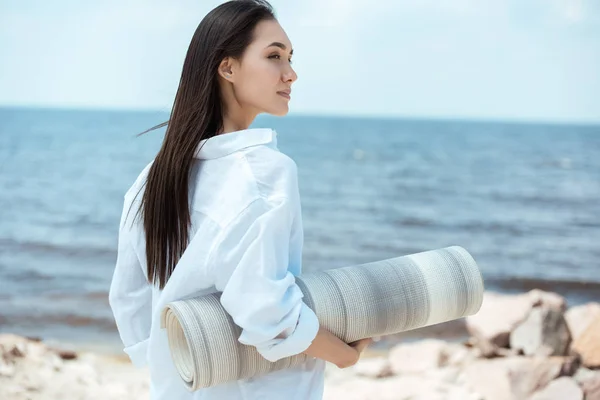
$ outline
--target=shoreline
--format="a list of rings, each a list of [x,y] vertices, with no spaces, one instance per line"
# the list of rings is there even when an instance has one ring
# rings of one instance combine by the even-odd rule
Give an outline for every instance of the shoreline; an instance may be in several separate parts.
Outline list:
[[[481,310],[476,315],[461,319],[469,338],[439,338],[454,323],[453,332],[461,332],[463,324],[453,321],[399,335],[383,338],[368,348],[355,366],[342,370],[330,364],[326,367],[324,400],[353,400],[410,398],[414,400],[497,400],[519,399],[536,400],[600,400],[600,302],[568,307],[564,298],[556,293],[533,290],[514,295],[508,295],[486,292]],[[0,334],[0,397],[4,400],[72,400],[84,398],[88,400],[147,399],[149,386],[147,368],[135,368],[124,353],[102,352],[88,348],[55,342],[51,343],[9,334]],[[536,318],[541,313],[553,318]],[[430,331],[414,334],[423,329]]]
[[[93,324],[72,326],[71,330],[77,338],[70,337],[65,335],[65,326],[59,329],[47,328],[43,331],[32,332],[34,328],[24,329],[11,329],[10,319],[4,319],[0,313],[0,320],[2,327],[0,334],[7,333],[15,333],[27,337],[40,338],[56,346],[75,351],[94,351],[102,354],[119,356],[124,355],[115,325],[114,330],[99,334],[95,329]],[[560,293],[565,299],[567,305],[571,307],[592,302],[600,302],[600,283],[593,282],[589,283],[569,281],[548,281],[532,279],[507,279],[487,278],[485,282],[487,294],[510,295],[517,295],[535,289]],[[372,345],[379,353],[383,352],[400,343],[432,338],[453,342],[466,341],[470,337],[464,319],[452,321],[384,337],[381,341],[377,342]],[[79,338],[87,336],[91,332],[94,340],[84,341]],[[52,335],[53,331],[57,331],[58,335]],[[557,288],[563,290],[553,290]]]

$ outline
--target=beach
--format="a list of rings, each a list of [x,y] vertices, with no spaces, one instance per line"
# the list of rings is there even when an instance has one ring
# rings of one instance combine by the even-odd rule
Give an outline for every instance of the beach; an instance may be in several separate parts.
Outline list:
[[[597,372],[570,353],[574,340],[557,339],[563,346],[554,360],[516,354],[507,341],[516,326],[535,306],[522,296],[537,290],[557,294],[569,308],[558,307],[560,315],[600,302],[600,222],[600,157],[599,125],[311,116],[291,116],[281,119],[260,116],[252,126],[276,129],[279,149],[297,163],[304,230],[303,271],[312,272],[382,260],[455,245],[463,246],[475,259],[485,280],[486,302],[476,318],[463,319],[376,339],[356,367],[343,370],[328,366],[325,399],[500,399],[540,397],[542,389],[580,391],[593,400]],[[1,399],[143,399],[148,390],[146,371],[134,369],[124,356],[107,298],[116,259],[118,224],[125,192],[161,146],[162,131],[136,137],[138,133],[169,118],[165,112],[0,108],[0,271]],[[536,371],[541,378],[519,383],[509,376],[528,376],[527,371]],[[485,304],[497,304],[495,294],[506,297],[508,306],[486,309]],[[429,355],[422,362],[409,361],[414,353]],[[402,365],[421,365],[420,370],[406,371]],[[561,321],[555,313],[549,312],[550,321]]]
[[[375,344],[364,353],[358,363],[350,368],[340,369],[331,364],[327,364],[324,400],[366,400],[370,399],[455,400],[596,400],[600,399],[600,303],[594,302],[570,307],[564,297],[556,293],[533,290],[511,295],[486,292],[480,312],[461,320],[442,324],[428,332],[443,332],[447,326],[451,331],[462,322],[469,336],[464,340],[411,337],[386,349],[378,348],[377,343],[386,338],[376,338]],[[47,345],[43,340],[3,333],[0,337],[0,398],[8,400],[143,399],[148,397],[148,376],[146,368],[134,368],[124,355],[85,350],[74,351]]]

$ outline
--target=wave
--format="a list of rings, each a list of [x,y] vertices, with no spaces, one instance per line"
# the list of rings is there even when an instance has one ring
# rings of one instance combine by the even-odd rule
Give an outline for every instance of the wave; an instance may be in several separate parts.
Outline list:
[[[20,313],[12,315],[4,315],[0,314],[0,321],[1,325],[8,327],[12,326],[23,327],[31,326],[40,327],[47,330],[50,325],[59,326],[67,326],[75,328],[93,327],[93,328],[108,332],[113,332],[117,329],[113,318],[93,317],[70,313],[58,314],[30,314]]]
[[[559,280],[534,278],[502,277],[485,278],[486,290],[489,290],[512,293],[519,293],[526,292],[533,289],[538,289],[551,292],[555,292],[567,298],[570,305],[574,305],[592,301],[596,302],[600,302],[600,282],[587,280]]]
[[[507,288],[521,288],[525,289],[542,288],[548,288],[559,287],[571,290],[600,290],[600,281],[595,281],[585,280],[587,281],[553,279],[533,278],[527,277],[523,278],[517,277],[493,277],[486,279],[486,283]]]
[[[116,258],[117,248],[116,243],[114,248],[79,246],[74,246],[37,241],[20,241],[9,238],[0,238],[0,251],[13,252],[21,252],[46,255],[56,255],[66,257],[105,257]]]

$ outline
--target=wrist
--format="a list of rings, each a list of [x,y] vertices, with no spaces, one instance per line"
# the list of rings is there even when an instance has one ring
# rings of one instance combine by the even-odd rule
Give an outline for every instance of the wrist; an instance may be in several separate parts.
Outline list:
[[[353,348],[349,345],[347,349],[349,351],[345,352],[344,356],[336,365],[340,368],[346,368],[353,365],[357,362],[359,357],[359,353]]]

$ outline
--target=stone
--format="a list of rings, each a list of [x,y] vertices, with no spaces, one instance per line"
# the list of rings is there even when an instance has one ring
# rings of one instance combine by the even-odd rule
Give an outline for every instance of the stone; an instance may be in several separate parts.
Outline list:
[[[26,345],[23,343],[18,343],[14,345],[8,350],[7,355],[13,358],[16,358],[25,357],[26,353]]]
[[[127,399],[136,400],[147,399],[149,390],[147,370],[135,368],[128,362],[120,361],[114,357],[100,356],[90,357],[86,352],[78,353],[78,357],[65,361],[60,352],[41,341],[15,335],[1,334],[0,339],[0,399],[28,400],[51,400],[55,399],[68,400],[82,399],[91,400],[108,400]]]
[[[390,376],[393,374],[389,360],[385,357],[376,357],[370,358],[362,359],[356,364],[352,367],[354,371],[357,375],[372,378],[382,378]]]
[[[445,352],[446,342],[435,339],[426,339],[417,342],[402,344],[396,346],[391,349],[388,356],[393,374],[419,373],[442,366],[445,360]]]
[[[592,302],[582,305],[571,307],[565,314],[565,319],[566,319],[574,341],[581,335],[594,320],[600,317],[600,303]]]
[[[462,387],[441,382],[422,374],[408,374],[375,380],[354,376],[350,379],[346,379],[336,382],[326,380],[324,389],[323,400],[367,400],[371,399],[386,400],[482,400],[480,396],[475,396],[470,392]]]
[[[77,358],[79,356],[78,355],[75,351],[67,350],[57,350],[57,353],[59,357],[63,360],[73,360]]]
[[[587,367],[594,368],[600,367],[600,317],[598,317],[589,325],[573,344],[573,350],[580,354],[582,360],[582,364]]]
[[[534,307],[530,311],[526,319],[519,323],[511,333],[509,338],[510,348],[515,350],[522,351],[524,355],[533,356],[545,356],[564,355],[568,354],[571,338],[570,331],[561,311],[545,307]]]
[[[509,295],[490,292],[485,292],[481,308],[476,314],[466,317],[466,326],[469,333],[476,339],[475,343],[481,350],[484,356],[490,357],[495,355],[493,349],[508,347],[510,334],[517,324],[527,317],[530,310],[535,306],[543,306],[563,312],[566,307],[566,302],[563,297],[555,293],[542,291],[536,289],[520,295]]]
[[[561,377],[551,382],[544,388],[534,394],[530,399],[531,400],[583,400],[584,396],[582,390],[574,379],[569,377]]]
[[[3,361],[2,357],[0,357],[0,376],[6,377],[10,377],[9,378],[13,376],[15,372],[15,368],[14,364]]]
[[[477,351],[470,348],[464,345],[454,343],[450,343],[446,345],[443,351],[443,364],[450,366],[462,366],[478,358],[479,354]]]
[[[555,357],[551,357],[548,359],[561,363],[561,370],[559,376],[572,376],[580,369],[581,365],[581,359],[578,354],[574,353],[570,353],[569,355],[564,357],[560,356]]]
[[[573,377],[583,390],[584,394],[584,398],[587,400],[600,400],[600,371],[594,371],[584,367],[578,369]]]
[[[566,367],[573,362],[573,357],[552,357],[548,358],[538,357],[524,357],[514,356],[505,358],[485,359],[480,359],[466,366],[463,370],[463,374],[459,378],[459,382],[464,384],[467,389],[480,394],[485,400],[504,400],[525,399],[541,388],[545,387],[548,383],[567,372],[573,372],[572,368]]]
[[[508,357],[522,355],[522,351],[518,350],[519,349],[507,348],[499,348],[495,351],[495,355],[503,357]]]
[[[449,383],[451,384],[456,382],[460,373],[459,368],[454,366],[441,367],[443,368],[433,369],[425,373],[427,377],[431,378],[436,381],[440,382]]]
[[[565,312],[567,309],[567,304],[566,299],[562,296],[556,293],[552,292],[548,292],[537,289],[533,289],[527,293],[534,307],[539,306],[547,307],[553,309],[557,311]]]
[[[569,369],[564,365],[571,363],[571,357],[531,358],[520,357],[527,361],[523,363],[516,363],[509,371],[509,379],[511,383],[511,389],[516,398],[525,398],[533,393],[537,390],[544,387],[554,379],[564,374],[564,371]]]
[[[600,400],[600,377],[597,376],[593,379],[584,381],[581,385],[586,400]]]
[[[471,391],[479,394],[483,399],[490,400],[512,400],[513,398],[511,391],[510,381],[508,378],[506,361],[509,359],[501,358],[488,360],[478,360],[467,366],[463,370],[462,374],[458,378],[458,382]]]

